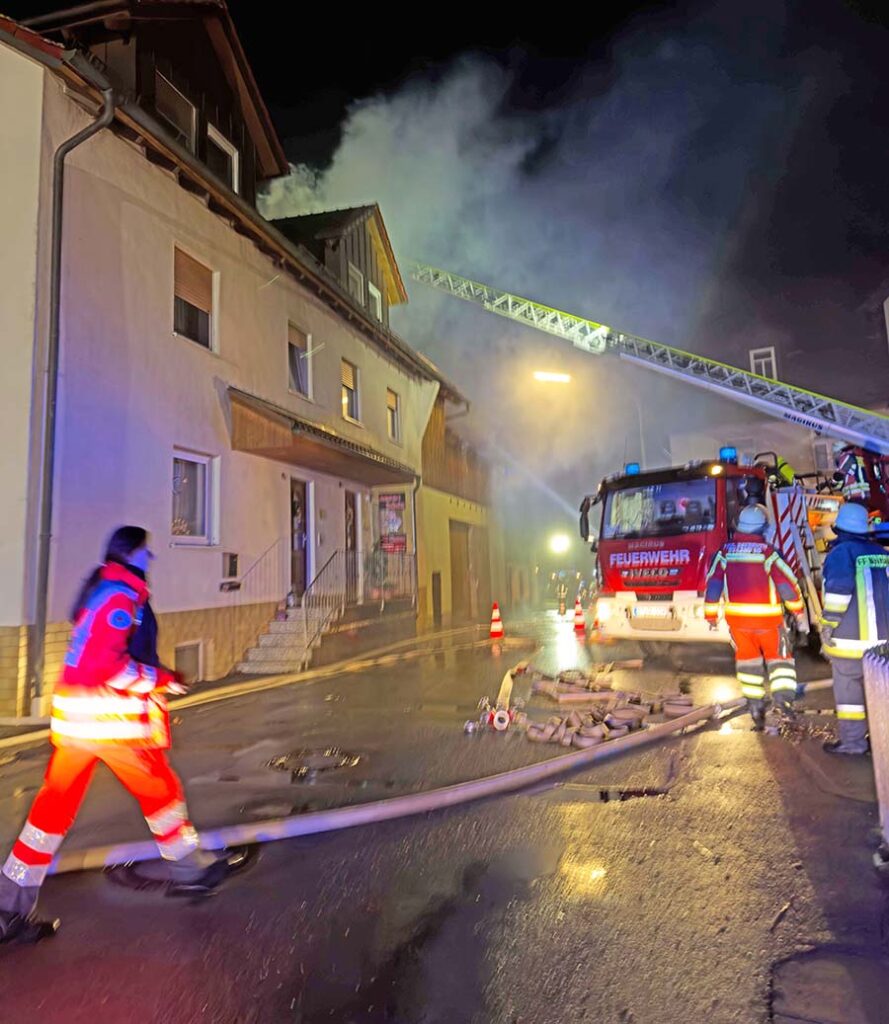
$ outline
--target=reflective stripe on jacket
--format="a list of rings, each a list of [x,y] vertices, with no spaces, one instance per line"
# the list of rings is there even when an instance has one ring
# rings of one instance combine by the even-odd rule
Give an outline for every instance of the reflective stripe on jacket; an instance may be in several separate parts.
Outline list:
[[[127,649],[130,637],[139,624],[142,608],[148,598],[148,590],[144,581],[120,564],[109,563],[102,567],[100,581],[86,600],[74,624],[62,675],[52,696],[51,741],[55,746],[75,746],[89,748],[111,745],[148,748],[169,747],[169,727],[165,698],[157,691],[171,681],[172,675],[164,669],[145,665],[133,659]]]
[[[705,616],[709,622],[717,619],[720,600],[724,603],[725,619],[730,626],[752,629],[770,628],[783,622],[783,604],[794,613],[802,611],[804,606],[796,577],[777,551],[764,541],[761,536],[737,533],[732,541],[725,544],[715,555],[708,572],[705,599]]]
[[[842,479],[842,495],[847,500],[860,500],[870,497],[870,488],[863,458],[851,452],[841,454],[837,464],[837,473]]]
[[[823,568],[823,609],[821,623],[832,631],[829,642],[824,645],[824,652],[833,657],[860,659],[865,650],[889,638],[889,554],[881,547],[863,537],[839,533],[825,560]]]

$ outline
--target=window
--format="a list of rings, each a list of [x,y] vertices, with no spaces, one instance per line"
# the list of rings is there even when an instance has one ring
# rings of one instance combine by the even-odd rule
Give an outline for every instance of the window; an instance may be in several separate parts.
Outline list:
[[[174,259],[174,332],[207,348],[211,348],[211,321],[213,278],[213,272],[181,250],[176,247]]]
[[[714,527],[716,519],[716,483],[713,477],[673,480],[662,483],[616,489],[607,493],[602,536],[605,540],[682,535],[688,533],[709,531]]]
[[[364,275],[353,264],[348,263],[348,284],[350,293],[362,306],[365,304],[364,283]]]
[[[378,321],[382,321],[383,317],[382,295],[379,289],[373,284],[368,281],[368,293],[370,305],[370,309],[373,315]]]
[[[343,418],[358,421],[360,412],[358,396],[358,368],[346,360],[341,361],[342,409]]]
[[[386,397],[387,407],[387,425],[388,435],[391,440],[400,441],[400,402],[398,394],[390,389],[387,389]]]
[[[311,365],[309,355],[309,336],[293,324],[288,324],[288,358],[289,390],[306,397],[310,397],[310,375]]]
[[[829,441],[821,440],[817,440],[813,442],[813,449],[814,469],[820,474],[827,476],[831,475],[835,469],[832,453],[832,446]]]
[[[211,538],[211,477],[212,460],[207,456],[186,452],[178,452],[173,458],[171,535],[182,543],[209,543]]]
[[[196,641],[177,645],[174,650],[174,670],[181,674],[186,684],[192,684],[201,680],[203,674],[202,667],[203,642]]]
[[[207,132],[206,155],[206,163],[210,170],[221,180],[230,186],[235,193],[239,192],[239,153],[236,147],[227,139],[212,125],[208,125]]]
[[[177,140],[193,152],[195,141],[196,112],[195,107],[185,96],[162,75],[155,71],[155,109]]]
[[[766,348],[752,349],[749,354],[751,372],[772,379],[777,379],[776,355],[774,345]]]

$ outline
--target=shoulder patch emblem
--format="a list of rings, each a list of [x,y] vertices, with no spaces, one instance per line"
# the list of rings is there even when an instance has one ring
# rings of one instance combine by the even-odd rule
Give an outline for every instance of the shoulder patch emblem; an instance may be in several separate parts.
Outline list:
[[[112,628],[120,630],[126,630],[130,628],[133,623],[133,618],[131,614],[123,609],[116,609],[109,613],[108,622]]]

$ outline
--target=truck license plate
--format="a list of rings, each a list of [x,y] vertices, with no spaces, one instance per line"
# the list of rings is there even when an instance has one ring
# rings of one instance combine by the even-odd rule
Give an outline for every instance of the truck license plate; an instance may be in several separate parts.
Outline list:
[[[670,617],[672,614],[672,607],[667,604],[656,603],[652,602],[634,606],[632,610],[633,617],[649,618],[662,617]]]

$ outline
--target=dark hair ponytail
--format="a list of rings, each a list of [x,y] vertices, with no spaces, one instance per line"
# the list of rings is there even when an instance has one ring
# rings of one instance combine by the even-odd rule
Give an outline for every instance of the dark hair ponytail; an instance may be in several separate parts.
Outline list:
[[[148,533],[144,528],[133,526],[123,526],[114,531],[107,542],[104,559],[105,563],[112,562],[123,565],[127,565],[132,554],[147,543]],[[97,566],[84,582],[72,607],[70,619],[74,622],[87,602],[90,596],[100,581],[102,566]]]

